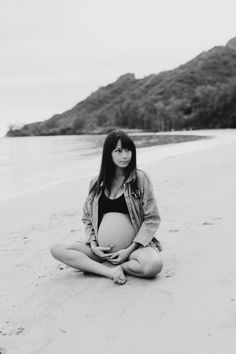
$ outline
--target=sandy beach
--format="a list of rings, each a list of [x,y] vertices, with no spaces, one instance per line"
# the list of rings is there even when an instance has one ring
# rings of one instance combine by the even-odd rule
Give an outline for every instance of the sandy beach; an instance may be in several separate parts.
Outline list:
[[[143,148],[138,151],[139,166],[149,173],[154,186],[162,221],[158,236],[163,246],[164,269],[156,279],[148,280],[129,277],[126,286],[114,285],[111,280],[93,275],[85,275],[54,261],[49,252],[50,245],[56,241],[83,239],[82,206],[87,193],[90,175],[82,171],[78,179],[55,185],[0,203],[0,354],[66,354],[86,353],[121,354],[131,353],[192,354],[234,354],[236,346],[236,294],[235,290],[236,272],[235,206],[236,202],[236,130],[220,131],[194,131],[193,133],[212,136],[212,139],[171,145],[161,148],[166,150],[165,158],[159,158],[159,146]],[[95,171],[100,161],[90,161]]]

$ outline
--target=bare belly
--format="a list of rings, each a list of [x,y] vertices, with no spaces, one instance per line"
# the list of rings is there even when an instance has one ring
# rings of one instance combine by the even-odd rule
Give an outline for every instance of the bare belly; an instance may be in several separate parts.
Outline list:
[[[131,244],[135,236],[135,232],[132,225],[128,215],[120,213],[115,212],[105,213],[104,215],[99,228],[98,233],[97,241],[100,246],[108,246],[113,245],[113,252],[121,249],[126,248]]]

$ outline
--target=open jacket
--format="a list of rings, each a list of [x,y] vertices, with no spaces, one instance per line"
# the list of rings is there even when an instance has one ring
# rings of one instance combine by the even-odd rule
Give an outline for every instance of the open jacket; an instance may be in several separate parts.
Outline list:
[[[131,222],[135,231],[136,235],[133,241],[145,247],[152,241],[153,241],[160,251],[162,250],[161,243],[154,237],[161,221],[155,197],[152,184],[147,174],[141,170],[137,170],[136,174],[131,174],[124,184],[124,195],[127,205]],[[85,231],[87,238],[86,243],[89,243],[97,238],[98,228],[98,202],[104,186],[101,184],[98,196],[95,192],[91,192],[84,203],[82,220],[85,225]],[[133,191],[130,184],[136,179],[137,190]],[[95,183],[96,179],[95,177],[90,183],[90,188]]]

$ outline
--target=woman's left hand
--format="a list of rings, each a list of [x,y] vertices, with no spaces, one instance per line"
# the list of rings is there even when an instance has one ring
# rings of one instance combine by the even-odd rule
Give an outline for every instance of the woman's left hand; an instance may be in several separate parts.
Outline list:
[[[117,264],[121,264],[126,261],[129,257],[131,252],[130,251],[129,249],[122,249],[113,253],[108,254],[109,257],[108,257],[107,261],[115,265]]]

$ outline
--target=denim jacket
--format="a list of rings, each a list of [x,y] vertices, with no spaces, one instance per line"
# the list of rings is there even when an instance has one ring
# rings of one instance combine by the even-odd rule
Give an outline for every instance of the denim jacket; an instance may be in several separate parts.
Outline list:
[[[133,241],[145,247],[152,241],[161,252],[162,248],[160,242],[154,237],[161,221],[154,193],[152,184],[147,174],[141,170],[137,170],[136,174],[131,174],[124,184],[124,195],[127,205],[131,222],[135,231],[136,236]],[[96,195],[94,191],[89,194],[84,204],[82,221],[85,225],[85,231],[87,239],[85,243],[89,243],[97,238],[98,230],[98,202],[102,192],[102,184],[98,195]],[[138,189],[132,192],[131,184],[137,177],[137,183]],[[96,182],[96,178],[91,180],[90,187]]]

